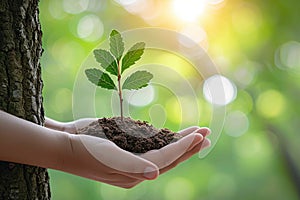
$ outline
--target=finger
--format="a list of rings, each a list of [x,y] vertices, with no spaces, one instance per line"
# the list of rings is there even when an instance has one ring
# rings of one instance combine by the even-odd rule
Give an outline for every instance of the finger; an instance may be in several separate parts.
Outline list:
[[[211,132],[209,128],[205,127],[201,128],[196,126],[192,126],[194,127],[190,127],[179,132],[180,135],[183,136],[183,137],[189,135],[187,134],[195,133],[199,133],[205,137],[209,135],[210,133]]]
[[[178,164],[183,162],[188,159],[192,156],[197,153],[201,150],[209,146],[210,146],[210,140],[206,138],[205,137],[204,141],[194,147],[194,148],[187,152],[175,161],[170,165],[162,169],[160,169],[160,174],[162,174],[177,166]]]
[[[178,165],[179,164],[183,162],[188,159],[195,154],[198,153],[201,147],[201,145],[197,145],[197,146],[193,148],[193,149],[182,156],[175,161],[173,163],[166,167],[162,169],[160,169],[160,174],[162,174],[172,169]]]
[[[114,173],[116,173],[121,177],[123,177],[137,180],[142,181],[146,179],[148,180],[152,180],[157,178],[159,174],[159,170],[158,168],[158,172],[156,168],[155,170],[152,168],[146,167],[143,173],[139,173],[123,171],[114,171]],[[114,176],[117,177],[117,175]]]
[[[189,127],[178,132],[178,134],[180,134],[182,136],[187,136],[187,135],[192,133],[197,130],[201,128],[197,126],[191,126],[193,127]]]
[[[139,181],[131,182],[123,183],[116,186],[121,187],[127,189],[131,189],[132,188],[141,182],[143,181],[141,180],[137,180]]]
[[[104,183],[115,186],[128,189],[133,187],[142,182],[143,180],[132,179],[128,179],[112,180],[105,180],[96,178],[96,179],[93,180],[103,183]]]
[[[202,143],[201,145],[201,149],[199,150],[202,150],[210,146],[211,144],[211,143],[210,139],[206,138],[205,138]]]
[[[204,138],[204,140],[200,143],[196,145],[187,152],[182,156],[183,158],[186,154],[187,156],[191,153],[193,153],[189,156],[192,156],[193,154],[198,152],[210,146],[211,144],[210,140],[208,138]],[[188,156],[187,158],[180,161],[184,161],[188,158],[189,158]]]
[[[159,175],[159,170],[157,166],[153,163],[149,161],[131,153],[120,148],[112,142],[108,140],[94,137],[86,135],[80,135],[81,142],[82,142],[89,153],[97,160],[103,164],[121,174],[127,174],[132,177],[142,180],[149,179],[154,179]]]
[[[191,148],[197,144],[198,144],[203,140],[203,136],[201,134],[195,133],[196,134],[191,134],[185,137],[174,143],[168,145],[158,150],[153,150],[141,155],[141,157],[142,157],[156,164],[160,169],[165,167],[171,164],[172,163],[185,153],[190,148]]]
[[[125,183],[118,186],[126,189],[131,189],[132,188],[141,182],[143,181],[135,181],[137,182]]]
[[[211,131],[210,129],[206,127],[203,127],[195,131],[195,133],[200,133],[200,134],[204,136],[202,137],[205,137],[209,135],[210,135]]]
[[[100,178],[95,180],[112,185],[124,188],[131,188],[145,180],[141,180],[134,178],[129,177],[115,173],[111,173],[113,174],[107,174],[107,177],[105,178]]]

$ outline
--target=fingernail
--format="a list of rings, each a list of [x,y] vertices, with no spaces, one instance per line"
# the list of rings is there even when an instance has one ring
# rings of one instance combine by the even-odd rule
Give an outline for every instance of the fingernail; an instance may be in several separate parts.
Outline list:
[[[210,135],[211,131],[209,128],[205,127],[203,128],[205,131],[205,137],[209,135]]]
[[[189,147],[187,151],[190,151],[191,150],[203,140],[203,136],[200,134],[195,134],[195,137],[196,137],[198,137],[195,141],[195,139],[194,137],[194,142],[193,140],[194,144],[193,145]]]
[[[205,139],[201,147],[201,151],[202,150],[206,148],[210,147],[211,143],[212,142],[208,139]]]
[[[143,177],[144,176],[146,178],[151,180],[156,178],[158,175],[158,173],[156,169],[152,167],[146,167],[144,171]]]

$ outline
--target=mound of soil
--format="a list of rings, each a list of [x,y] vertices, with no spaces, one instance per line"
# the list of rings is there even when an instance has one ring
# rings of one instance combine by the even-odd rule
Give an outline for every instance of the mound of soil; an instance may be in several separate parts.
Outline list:
[[[144,153],[148,151],[161,148],[181,138],[178,135],[170,130],[165,128],[161,129],[157,129],[145,121],[135,120],[128,118],[123,118],[123,122],[120,117],[114,117],[112,118],[102,118],[97,121],[93,122],[86,127],[78,130],[79,134],[84,134],[103,138],[108,139],[115,143],[119,147],[127,151],[135,153]]]

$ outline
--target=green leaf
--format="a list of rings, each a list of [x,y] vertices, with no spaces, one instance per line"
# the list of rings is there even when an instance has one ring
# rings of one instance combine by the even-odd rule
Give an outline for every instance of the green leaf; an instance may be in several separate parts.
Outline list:
[[[125,81],[122,87],[122,89],[126,89],[130,90],[135,89],[139,89],[143,87],[146,87],[151,79],[153,78],[153,76],[150,72],[144,71],[137,71],[129,76]]]
[[[128,68],[132,65],[136,63],[135,62],[139,60],[144,52],[145,44],[144,42],[139,42],[132,46],[125,55],[122,60],[122,73]]]
[[[95,51],[94,49],[94,54],[96,61],[100,63],[103,68],[108,72],[116,76],[118,76],[118,68],[116,59],[111,54],[111,53],[105,50],[101,49],[96,49]]]
[[[114,55],[118,62],[119,62],[123,54],[124,50],[124,43],[121,35],[118,31],[114,30],[113,29],[110,35],[110,52]]]
[[[116,87],[113,81],[107,73],[105,73],[98,69],[94,68],[92,69],[86,69],[85,72],[88,79],[91,82],[97,86],[99,86],[103,88],[110,89],[115,89],[116,91]]]

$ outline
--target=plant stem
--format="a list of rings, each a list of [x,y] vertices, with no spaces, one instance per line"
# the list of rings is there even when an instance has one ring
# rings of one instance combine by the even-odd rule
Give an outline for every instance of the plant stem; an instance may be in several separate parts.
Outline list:
[[[123,122],[123,100],[122,95],[121,80],[121,66],[119,61],[118,64],[118,92],[120,104],[120,109],[121,119]]]

